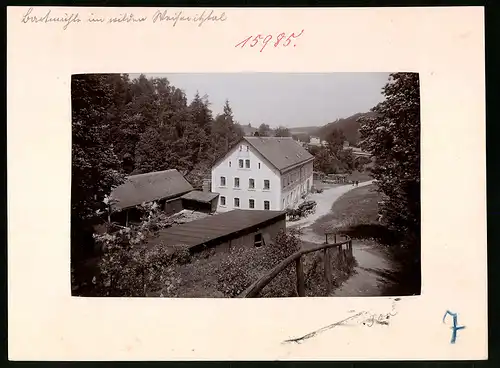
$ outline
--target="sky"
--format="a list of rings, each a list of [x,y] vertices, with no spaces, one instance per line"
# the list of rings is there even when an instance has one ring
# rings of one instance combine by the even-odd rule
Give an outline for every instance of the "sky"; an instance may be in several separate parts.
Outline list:
[[[321,126],[337,119],[368,111],[383,99],[381,90],[388,80],[389,73],[252,73],[156,74],[144,73],[148,77],[166,77],[171,84],[185,92],[189,103],[197,92],[202,96],[207,95],[214,115],[221,113],[225,100],[228,99],[236,121],[245,125],[250,123],[257,128],[262,122],[272,127],[283,126],[290,127]],[[130,77],[134,78],[139,75],[130,73]]]

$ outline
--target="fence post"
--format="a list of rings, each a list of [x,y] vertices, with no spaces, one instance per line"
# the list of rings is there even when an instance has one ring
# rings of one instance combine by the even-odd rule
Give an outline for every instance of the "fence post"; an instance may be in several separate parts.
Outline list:
[[[305,297],[305,284],[303,267],[302,260],[302,256],[301,256],[297,258],[296,263],[296,281],[297,293],[299,297]]]
[[[326,289],[328,294],[330,294],[331,290],[332,282],[332,273],[330,255],[329,248],[325,248],[324,251],[324,272],[326,284]]]

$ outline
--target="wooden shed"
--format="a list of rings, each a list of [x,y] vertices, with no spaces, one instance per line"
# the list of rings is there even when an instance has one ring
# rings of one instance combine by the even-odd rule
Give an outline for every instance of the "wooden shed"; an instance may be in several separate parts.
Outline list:
[[[218,202],[219,193],[194,190],[184,195],[181,197],[182,203],[182,207],[185,209],[197,211],[202,212],[211,213],[215,212],[217,208]]]
[[[124,222],[127,227],[129,221],[138,221],[140,218],[140,211],[135,207],[147,202],[157,202],[167,214],[172,214],[183,210],[181,196],[193,190],[191,185],[175,168],[170,170],[160,171],[128,176],[123,184],[113,189],[110,196],[112,202],[111,207],[113,217],[118,223]]]

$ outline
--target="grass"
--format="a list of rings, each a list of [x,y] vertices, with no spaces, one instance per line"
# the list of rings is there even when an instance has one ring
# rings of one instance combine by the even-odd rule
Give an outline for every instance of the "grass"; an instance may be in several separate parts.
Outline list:
[[[320,219],[312,226],[314,231],[318,233],[323,233],[326,231],[341,228],[345,228],[352,225],[367,224],[374,224],[378,222],[378,203],[381,199],[380,194],[375,191],[375,185],[369,185],[353,189],[340,197],[333,205],[330,213]]]
[[[336,231],[344,233],[354,239],[374,239],[380,243],[390,245],[394,243],[394,239],[392,234],[383,224],[378,221],[378,204],[382,199],[381,195],[376,191],[376,186],[373,184],[354,189],[341,196],[332,206],[331,213],[321,218],[312,225],[313,230],[319,234],[329,231]]]

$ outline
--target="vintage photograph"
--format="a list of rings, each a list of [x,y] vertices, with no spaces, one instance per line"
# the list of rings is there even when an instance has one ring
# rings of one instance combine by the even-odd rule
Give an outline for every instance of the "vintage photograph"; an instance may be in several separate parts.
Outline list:
[[[71,76],[72,146],[71,208],[71,287],[73,296],[96,297],[239,298],[272,297],[356,297],[421,295],[420,145],[420,90],[418,73],[395,72],[391,73],[240,73],[174,74],[170,73],[80,74]]]

